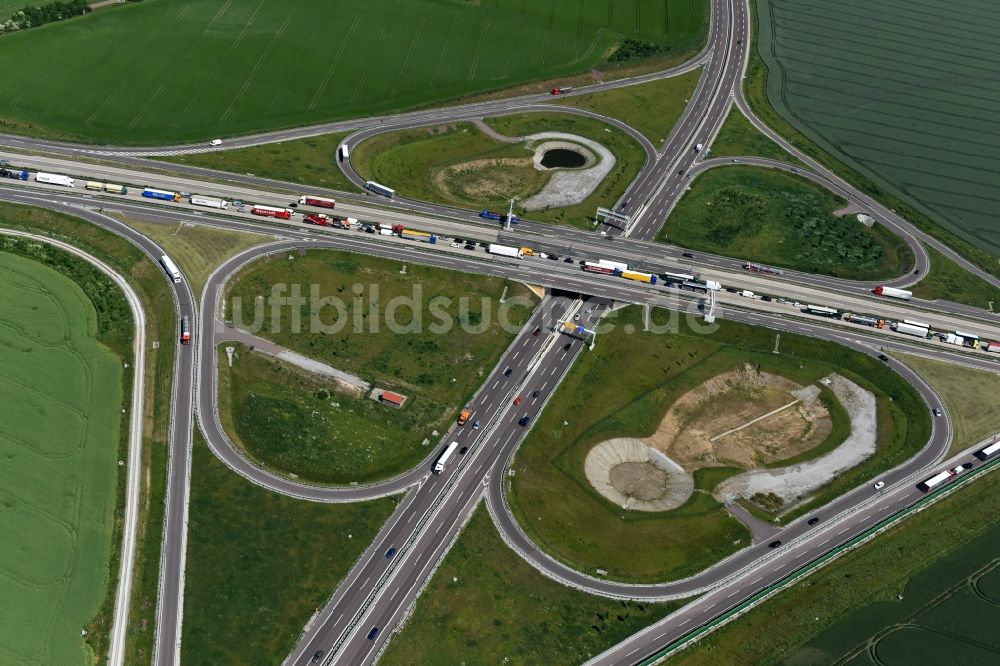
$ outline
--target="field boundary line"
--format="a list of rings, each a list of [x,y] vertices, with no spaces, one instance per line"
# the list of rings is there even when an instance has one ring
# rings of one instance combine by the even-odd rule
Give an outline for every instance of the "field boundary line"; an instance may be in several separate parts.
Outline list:
[[[319,99],[324,92],[329,83],[338,64],[350,40],[360,23],[363,16],[363,8],[359,12],[347,33],[340,39],[340,46],[327,72],[314,94],[308,107],[310,109],[315,108]]]
[[[133,375],[131,414],[129,420],[129,439],[126,490],[117,590],[109,642],[108,662],[109,666],[121,666],[124,662],[126,630],[130,612],[139,510],[139,499],[142,477],[142,456],[145,385],[146,319],[141,300],[126,279],[107,264],[96,257],[65,242],[41,235],[4,228],[0,228],[1,235],[25,238],[56,247],[88,262],[110,278],[121,290],[129,304],[135,324],[132,365]]]
[[[473,57],[468,77],[470,80],[475,78],[476,76],[478,65],[486,38],[492,23],[492,16],[490,16],[484,25],[477,44],[475,56]]]
[[[266,59],[276,41],[280,39],[290,23],[292,16],[292,11],[290,10],[280,28],[272,37],[268,44],[261,53],[252,69],[245,79],[241,87],[223,114],[220,118],[219,123],[223,123],[228,119],[259,71],[261,66]]]
[[[439,57],[438,62],[431,80],[432,85],[438,80],[441,68],[446,58],[448,50],[452,42],[452,39],[457,22],[458,16],[456,15],[453,19],[447,38],[444,41],[444,47]]]
[[[395,96],[398,90],[400,84],[404,79],[405,73],[412,56],[415,47],[421,35],[430,12],[430,5],[428,5],[414,34],[398,74],[390,95]]]

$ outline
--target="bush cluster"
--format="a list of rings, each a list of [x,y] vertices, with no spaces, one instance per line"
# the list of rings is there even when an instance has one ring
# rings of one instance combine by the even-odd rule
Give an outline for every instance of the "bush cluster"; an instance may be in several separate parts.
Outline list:
[[[638,40],[630,38],[627,38],[622,40],[616,49],[607,57],[607,62],[614,64],[618,64],[665,55],[671,51],[671,47]]]
[[[18,11],[9,19],[0,25],[0,33],[12,32],[40,26],[44,24],[82,15],[90,11],[88,0],[55,0],[42,6],[34,6],[28,5]]]

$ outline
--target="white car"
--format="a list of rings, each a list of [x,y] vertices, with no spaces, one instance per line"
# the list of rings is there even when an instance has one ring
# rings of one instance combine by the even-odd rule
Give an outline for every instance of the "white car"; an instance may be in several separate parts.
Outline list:
[[[454,241],[450,243],[450,247],[452,248],[456,248],[461,247],[461,244],[459,243],[460,242]]]
[[[222,141],[221,139],[213,139],[210,143],[211,146],[217,146],[221,145]]]
[[[874,484],[874,489],[879,490],[883,488],[885,484],[885,482],[883,481],[879,481]]]

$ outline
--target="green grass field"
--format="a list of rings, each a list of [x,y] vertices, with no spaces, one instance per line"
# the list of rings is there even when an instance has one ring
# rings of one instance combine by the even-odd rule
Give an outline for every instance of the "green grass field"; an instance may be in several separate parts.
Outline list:
[[[904,243],[880,224],[870,228],[858,223],[854,214],[837,218],[833,213],[847,203],[804,178],[786,172],[749,166],[727,166],[711,170],[698,176],[667,219],[657,239],[692,249],[810,272],[852,279],[877,279],[894,277],[906,272],[913,263],[912,254]]]
[[[917,298],[942,299],[971,305],[1000,312],[1000,290],[966,271],[953,261],[929,246],[927,250],[931,260],[930,270],[921,281],[909,288]]]
[[[784,119],[826,151],[971,244],[996,255],[1000,252],[1000,227],[995,214],[1000,198],[995,184],[1000,176],[1000,167],[991,138],[994,133],[994,111],[1000,100],[1000,82],[979,73],[995,70],[1000,63],[1000,40],[995,39],[1000,21],[995,13],[983,12],[980,1],[966,0],[946,4],[898,0],[876,3],[854,0],[834,5],[820,0],[758,0],[760,23],[760,52],[772,74],[767,81],[767,99]]]
[[[1000,514],[994,509],[1000,500],[1000,474],[994,472],[927,509],[912,516],[872,542],[849,553],[669,659],[671,666],[696,666],[778,664],[797,666],[834,663],[866,666],[870,664],[933,663],[993,664],[998,648],[996,626],[1000,593],[996,557],[1000,549]]]
[[[172,304],[172,296],[161,267],[149,259],[127,240],[74,217],[37,208],[0,203],[0,223],[6,226],[67,240],[105,261],[123,275],[127,276],[143,303],[147,321],[147,339],[158,344],[147,346],[145,376],[147,414],[144,425],[143,469],[148,471],[148,482],[141,487],[140,518],[131,616],[128,620],[125,663],[148,662],[151,658],[158,584],[166,469],[167,440],[169,431],[173,364],[176,348],[177,323]],[[88,627],[88,640],[94,654],[104,654],[114,599],[113,590],[109,588],[101,612]],[[107,326],[103,340],[112,348],[124,354],[131,348],[132,329]],[[88,288],[92,299],[114,295],[114,290],[95,283],[92,287],[77,274],[74,281]],[[124,490],[124,476],[119,476],[119,497]],[[128,434],[122,431],[122,440]]]
[[[233,373],[236,422],[232,424],[249,453],[308,479],[327,482],[369,481],[406,470],[427,454],[440,438],[433,431],[444,432],[491,370],[537,302],[524,286],[494,278],[411,264],[391,260],[333,251],[313,251],[258,261],[239,273],[229,287],[227,302],[239,328],[249,328],[256,312],[267,316],[260,336],[362,378],[376,386],[409,395],[408,403],[399,411],[363,398],[355,402],[338,392],[320,397],[331,386],[293,379],[283,368],[242,358],[250,367]],[[321,297],[341,298],[346,308],[340,318],[332,305],[317,311],[324,325],[343,324],[334,332],[311,331],[311,307],[307,302],[297,310],[302,322],[300,333],[293,329],[290,306],[282,309],[275,332],[269,304],[257,309],[253,305],[257,296],[270,297],[272,284],[298,284],[307,301],[313,284]],[[337,423],[337,402],[356,428]],[[283,382],[299,387],[310,395],[282,390]],[[306,426],[293,437],[288,432],[288,422]],[[497,301],[506,286],[508,298],[520,297],[502,306]],[[413,296],[416,310],[394,303]],[[395,334],[391,318],[410,331]],[[320,432],[338,437],[307,438]]]
[[[713,335],[694,335],[683,321],[678,334],[627,333],[627,327],[642,330],[641,310],[634,307],[621,311],[612,321],[616,330],[603,335],[594,352],[585,353],[575,364],[517,454],[509,494],[510,504],[526,532],[551,555],[584,572],[606,571],[609,578],[645,582],[675,579],[690,575],[749,543],[749,534],[707,493],[696,493],[679,509],[662,513],[630,512],[608,503],[592,489],[583,471],[584,458],[594,444],[618,436],[652,436],[667,410],[677,398],[713,376],[742,367],[743,362],[758,363],[761,370],[775,372],[804,385],[836,371],[876,393],[879,413],[878,454],[835,480],[783,519],[789,520],[906,459],[926,443],[930,420],[917,395],[904,381],[878,367],[879,362],[836,345],[789,334],[781,334],[781,354],[773,355],[774,333],[766,329],[724,322]],[[711,491],[732,469],[705,471],[696,476],[697,488]],[[667,311],[653,310],[654,322],[666,323]]]
[[[686,74],[661,80],[568,98],[559,103],[563,105],[589,110],[618,119],[644,134],[654,145],[659,146],[664,141],[683,112],[689,99],[698,83],[702,70],[698,69]]]
[[[123,375],[122,360],[99,340],[99,322],[95,307],[85,291],[58,271],[31,260],[0,251],[0,346],[4,351],[3,371],[0,375],[0,421],[3,425],[0,450],[5,462],[0,473],[0,502],[6,541],[0,555],[0,604],[5,620],[0,631],[1,661],[88,664],[104,656],[95,654],[81,632],[100,611],[112,582],[110,573],[116,520],[119,442],[122,425]],[[117,323],[126,331],[130,317]],[[30,253],[31,247],[18,247],[14,251]],[[0,247],[21,242],[4,239]],[[100,281],[95,268],[91,280]]]
[[[179,224],[165,224],[126,219],[127,223],[155,241],[172,257],[190,282],[196,298],[200,299],[204,284],[210,274],[225,261],[241,251],[260,244],[272,241],[274,237],[239,231],[235,231],[187,223]]]
[[[585,594],[557,583],[541,575],[504,544],[485,509],[479,507],[419,599],[413,617],[399,635],[392,640],[381,662],[390,665],[459,664],[501,663],[528,666],[539,664],[579,664],[676,609],[681,603],[655,604],[616,601]]]
[[[347,179],[336,165],[338,147],[344,138],[353,132],[323,134],[308,138],[238,149],[188,154],[156,158],[166,162],[202,167],[238,174],[251,173],[260,178],[266,178],[344,191],[358,191],[357,187]]]
[[[1000,411],[994,409],[988,396],[1000,393],[1000,375],[988,372],[908,354],[893,353],[929,382],[942,398],[952,419],[955,433],[951,448],[954,453],[980,441],[985,437],[1000,431]]]
[[[567,6],[523,0],[481,2],[409,0],[301,0],[292,4],[275,0],[196,0],[182,4],[160,0],[150,0],[120,9],[97,12],[79,19],[4,36],[0,59],[5,75],[0,83],[4,129],[105,142],[154,144],[207,139],[344,118],[373,115],[516,86],[532,81],[587,72],[599,64],[619,39],[629,37],[671,47],[674,57],[698,50],[705,37],[708,13],[706,0],[639,0],[627,3],[586,0]]]
[[[398,499],[388,498],[365,503],[327,504],[302,501],[267,491],[235,474],[217,460],[209,450],[200,432],[196,432],[192,465],[192,482],[182,650],[181,659],[184,663],[243,664],[279,664],[293,648],[305,623],[317,608],[321,607],[393,510]]]
[[[755,156],[773,159],[794,164],[802,164],[799,160],[791,155],[752,126],[745,116],[734,106],[730,111],[717,136],[710,146],[712,157],[728,157]]]

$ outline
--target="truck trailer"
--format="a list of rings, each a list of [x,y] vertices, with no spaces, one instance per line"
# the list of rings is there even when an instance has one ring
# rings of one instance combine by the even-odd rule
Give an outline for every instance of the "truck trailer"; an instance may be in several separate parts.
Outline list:
[[[916,326],[903,322],[895,324],[895,328],[896,332],[923,338],[929,338],[929,329]]]
[[[391,188],[370,180],[365,182],[365,188],[372,192],[386,197],[392,199],[396,192]]]
[[[335,199],[309,195],[304,195],[299,198],[298,203],[301,205],[307,205],[331,209],[335,208]]]
[[[104,191],[108,193],[124,195],[128,193],[128,188],[124,185],[120,184],[108,183],[104,183]]]
[[[30,177],[30,174],[28,170],[23,170],[0,168],[0,177],[17,180],[27,181]]]
[[[491,211],[484,209],[479,213],[479,217],[486,219],[499,221],[501,218],[501,213]]]
[[[496,244],[490,244],[487,249],[488,253],[496,255],[520,259],[524,256],[521,248]]]
[[[74,187],[74,179],[64,175],[39,172],[35,176],[36,182],[49,184],[53,184],[68,187]]]
[[[178,202],[180,201],[180,195],[176,192],[160,190],[147,187],[142,191],[141,196],[154,199],[167,201]]]
[[[426,242],[430,244],[436,244],[437,237],[433,234],[427,232],[405,229],[402,225],[398,225],[398,229],[396,232],[400,238],[422,242]]]
[[[657,277],[655,274],[651,274],[628,270],[622,270],[620,276],[626,279],[637,281],[653,285],[657,284]]]
[[[912,292],[907,290],[901,289],[881,285],[876,287],[874,293],[879,296],[888,297],[905,300],[910,300],[912,297]]]
[[[220,199],[205,197],[196,195],[192,195],[189,200],[191,204],[224,210],[228,208],[228,202],[224,200]]]
[[[292,211],[288,209],[259,205],[254,205],[251,210],[252,214],[260,216],[271,217],[287,220],[291,219],[292,215]]]

